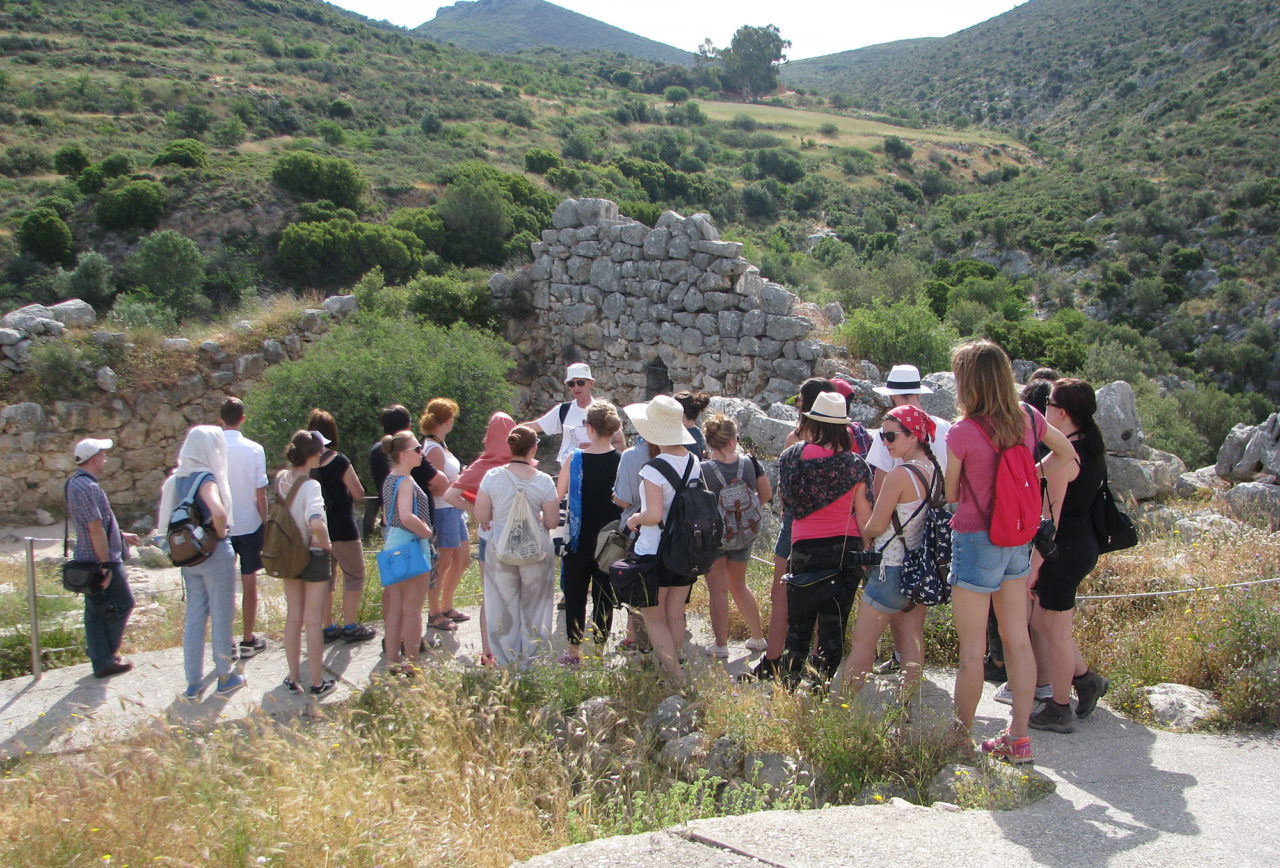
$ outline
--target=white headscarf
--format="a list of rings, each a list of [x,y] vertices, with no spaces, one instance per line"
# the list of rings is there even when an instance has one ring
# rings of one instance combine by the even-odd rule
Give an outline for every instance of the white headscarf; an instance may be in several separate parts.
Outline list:
[[[180,450],[177,466],[163,484],[157,518],[157,530],[167,529],[171,514],[178,501],[176,490],[177,480],[185,478],[195,473],[207,472],[212,474],[218,487],[224,509],[230,514],[232,507],[231,495],[228,482],[227,457],[224,433],[222,427],[211,425],[197,425],[190,429]]]

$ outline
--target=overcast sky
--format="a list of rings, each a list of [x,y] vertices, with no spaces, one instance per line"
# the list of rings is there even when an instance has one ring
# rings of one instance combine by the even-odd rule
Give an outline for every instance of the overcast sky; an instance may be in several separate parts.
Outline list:
[[[793,42],[788,59],[802,59],[907,38],[949,35],[1012,9],[1026,0],[834,0],[701,0],[643,0],[633,3],[610,0],[557,0],[557,5],[651,39],[692,51],[707,37],[718,47],[726,46],[740,25],[777,25],[783,38]],[[374,19],[413,28],[435,17],[436,8],[453,4],[404,0],[328,0],[334,4]]]

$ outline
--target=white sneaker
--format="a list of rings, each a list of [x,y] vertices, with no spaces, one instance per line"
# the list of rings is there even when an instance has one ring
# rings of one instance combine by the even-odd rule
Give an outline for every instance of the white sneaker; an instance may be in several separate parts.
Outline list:
[[[721,659],[727,659],[730,655],[730,648],[726,645],[713,645],[707,647],[706,654],[709,656]]]
[[[992,699],[996,702],[1012,706],[1013,702],[1013,695],[1006,681],[996,691]],[[1036,702],[1044,702],[1053,698],[1053,690],[1052,685],[1038,685],[1035,690],[1034,698]]]
[[[746,649],[753,652],[766,650],[768,646],[767,639],[761,637],[748,639],[745,643]]]

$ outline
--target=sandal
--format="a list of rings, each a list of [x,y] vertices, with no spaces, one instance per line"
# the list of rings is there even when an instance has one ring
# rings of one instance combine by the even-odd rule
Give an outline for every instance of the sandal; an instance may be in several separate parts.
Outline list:
[[[479,660],[481,666],[488,667],[496,667],[497,665],[496,660],[492,654],[487,652],[485,652],[480,655]]]
[[[468,622],[472,617],[454,608],[441,614],[456,623]]]
[[[427,625],[432,628],[443,631],[457,631],[457,626],[447,613],[441,613],[430,617]]]

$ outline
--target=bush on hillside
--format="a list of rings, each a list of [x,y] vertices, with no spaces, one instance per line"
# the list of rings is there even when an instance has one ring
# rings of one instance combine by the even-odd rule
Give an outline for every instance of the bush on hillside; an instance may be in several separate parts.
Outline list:
[[[359,210],[361,197],[369,184],[354,164],[342,158],[327,157],[310,152],[296,151],[282,156],[277,162],[272,172],[272,180],[281,187],[301,199],[308,200],[328,199],[337,206]]]
[[[148,236],[137,251],[128,259],[127,268],[140,297],[154,302],[172,311],[180,318],[196,315],[206,315],[212,310],[212,304],[202,291],[205,278],[206,261],[195,242],[173,230],[165,230]]]
[[[497,410],[512,412],[516,390],[505,380],[512,364],[507,357],[511,347],[492,335],[461,324],[444,328],[409,317],[371,314],[363,311],[336,327],[299,361],[269,368],[263,383],[248,394],[247,433],[262,444],[275,465],[286,443],[314,406],[333,412],[340,431],[339,449],[350,455],[362,455],[382,434],[377,412],[391,403],[402,403],[415,414],[434,396],[452,397],[463,408],[450,441],[457,453],[468,458],[480,453],[488,417]],[[355,461],[356,469],[363,474],[368,462]]]
[[[387,224],[394,228],[412,233],[423,243],[425,250],[434,252],[442,250],[445,237],[445,228],[440,216],[430,209],[412,208],[402,208],[394,211],[388,216]]]
[[[175,165],[187,168],[207,168],[209,164],[209,156],[208,149],[204,144],[193,138],[185,138],[170,141],[154,159],[152,166],[169,165]]]
[[[211,132],[211,136],[215,145],[224,148],[234,148],[243,142],[246,134],[246,126],[239,117],[231,117],[223,120],[214,125]]]
[[[17,236],[22,250],[45,262],[52,264],[65,264],[71,262],[73,249],[73,237],[70,229],[60,216],[53,210],[48,208],[37,208],[26,215],[19,226]]]
[[[137,180],[128,182],[117,188],[104,192],[95,210],[96,219],[102,227],[110,230],[151,229],[156,225],[165,208],[165,190],[159,183],[149,180]]]
[[[879,302],[849,312],[846,321],[837,334],[837,338],[847,347],[854,358],[867,360],[881,367],[887,367],[909,358],[923,370],[936,371],[949,369],[949,356],[951,348],[960,338],[952,328],[943,325],[928,306],[903,301],[887,305]]]
[[[336,220],[292,224],[284,229],[277,254],[277,264],[282,274],[303,285],[323,287],[333,287],[356,280],[374,267],[380,267],[392,281],[406,280],[421,268],[424,250],[422,242],[413,233],[387,225]]]
[[[113,269],[108,259],[103,255],[95,251],[80,253],[75,268],[69,272],[59,269],[54,279],[55,289],[61,299],[77,298],[91,304],[99,313],[110,308],[115,289],[112,279]]]
[[[461,322],[478,328],[495,329],[498,323],[487,283],[482,281],[468,281],[459,273],[435,276],[419,276],[406,285],[408,296],[408,311],[440,326],[448,326]]]
[[[103,176],[109,179],[123,176],[132,172],[134,168],[133,160],[127,153],[116,152],[103,159],[97,166],[101,169]]]
[[[74,143],[62,146],[54,153],[53,162],[55,171],[72,179],[77,179],[80,175],[91,163],[88,153],[82,144]]]
[[[544,175],[553,168],[561,168],[564,164],[562,158],[553,152],[543,148],[533,148],[525,152],[524,163],[526,171]]]

